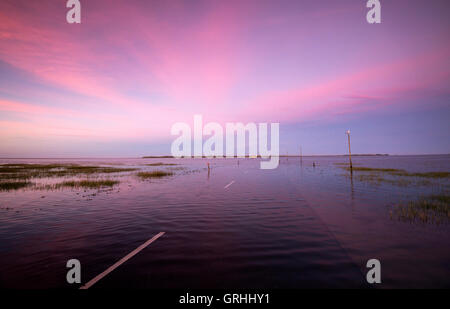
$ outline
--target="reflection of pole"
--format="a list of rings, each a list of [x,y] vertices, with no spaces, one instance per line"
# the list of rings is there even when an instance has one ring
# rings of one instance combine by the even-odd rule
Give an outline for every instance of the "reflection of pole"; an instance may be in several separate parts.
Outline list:
[[[353,176],[352,169],[350,173],[351,190],[351,199],[353,202],[354,198],[354,189]]]
[[[346,134],[348,135],[348,140],[349,154],[349,158],[350,168],[352,171],[352,166],[351,153],[350,138],[350,130],[347,130]]]

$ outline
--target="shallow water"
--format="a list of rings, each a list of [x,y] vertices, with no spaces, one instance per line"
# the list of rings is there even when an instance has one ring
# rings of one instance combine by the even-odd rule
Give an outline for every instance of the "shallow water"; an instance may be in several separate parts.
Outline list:
[[[366,282],[366,262],[373,257],[381,261],[382,283],[375,287],[450,287],[450,225],[399,221],[391,217],[389,211],[393,205],[433,193],[449,193],[449,179],[437,179],[425,184],[420,181],[401,183],[364,181],[356,171],[352,174],[335,164],[346,162],[346,157],[318,157],[290,158],[282,157],[276,170],[260,170],[258,159],[109,159],[23,160],[1,159],[0,163],[70,163],[140,168],[144,170],[169,169],[174,167],[151,167],[144,164],[159,162],[176,163],[174,176],[142,181],[132,172],[104,176],[120,180],[120,184],[109,189],[91,190],[80,189],[36,190],[29,188],[0,193],[0,287],[75,288],[66,282],[66,261],[76,257],[82,264],[82,283],[88,281],[160,231],[167,233],[97,283],[91,288],[112,287],[164,288],[169,287],[268,287],[370,287]],[[410,172],[450,171],[450,156],[420,156],[354,157],[355,166],[404,169]],[[56,179],[38,179],[37,182],[50,183]],[[210,162],[211,170],[206,169],[206,162]]]

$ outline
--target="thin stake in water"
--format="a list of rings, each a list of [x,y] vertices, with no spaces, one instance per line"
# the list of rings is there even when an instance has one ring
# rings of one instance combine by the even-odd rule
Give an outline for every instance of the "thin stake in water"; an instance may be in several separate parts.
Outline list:
[[[111,272],[125,262],[134,256],[150,244],[156,240],[160,237],[165,234],[165,232],[161,232],[156,235],[138,247],[127,255],[111,266],[103,272],[92,279],[87,283],[79,288],[82,289],[87,289],[91,287],[93,285]]]
[[[348,141],[349,153],[349,157],[350,169],[352,172],[352,166],[351,153],[350,138],[350,130],[347,130],[346,133],[348,136]]]
[[[226,189],[234,183],[235,181],[234,180],[232,181],[223,188]]]

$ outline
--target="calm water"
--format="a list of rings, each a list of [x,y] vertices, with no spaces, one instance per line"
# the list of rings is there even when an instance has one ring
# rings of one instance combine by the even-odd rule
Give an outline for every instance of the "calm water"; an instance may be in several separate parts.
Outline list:
[[[301,163],[299,158],[281,158],[280,166],[274,170],[260,170],[258,160],[210,159],[212,170],[208,173],[205,159],[99,159],[67,160],[0,160],[0,163],[53,163],[102,164],[120,167],[139,167],[146,170],[169,168],[143,166],[155,162],[172,162],[180,164],[171,177],[141,181],[132,172],[109,176],[122,182],[113,188],[100,190],[66,189],[53,191],[25,189],[0,193],[0,287],[75,288],[66,283],[66,261],[72,258],[79,259],[82,265],[82,281],[84,284],[160,231],[167,233],[96,284],[93,288],[112,287],[166,288],[223,287],[283,287],[292,288],[315,287],[365,287],[366,262],[372,258],[380,259],[382,272],[382,287],[450,287],[450,224],[423,224],[400,221],[389,216],[389,209],[395,204],[412,200],[427,194],[449,192],[449,180],[438,180],[426,185],[422,183],[401,185],[386,182],[376,183],[361,180],[355,172],[353,176],[334,163],[347,162],[345,157],[304,157]],[[387,157],[354,157],[354,163],[363,166],[404,169],[410,172],[450,171],[450,156],[391,156]],[[40,179],[39,182],[51,182],[55,179]]]

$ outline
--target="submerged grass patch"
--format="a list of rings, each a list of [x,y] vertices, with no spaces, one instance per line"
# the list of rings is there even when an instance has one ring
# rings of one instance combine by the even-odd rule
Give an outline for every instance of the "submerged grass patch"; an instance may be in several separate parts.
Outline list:
[[[441,178],[449,178],[450,176],[450,172],[426,172],[424,173],[412,173],[398,174],[398,176],[418,177],[427,178],[432,178],[436,179]]]
[[[136,168],[120,168],[96,166],[87,166],[72,164],[4,164],[0,166],[0,179],[20,179],[24,180],[34,178],[61,177],[67,176],[86,175],[109,173],[116,173],[132,171],[136,171]]]
[[[386,168],[378,168],[360,167],[353,167],[352,170],[354,171],[373,172],[379,172],[398,173],[406,173],[406,171],[398,169]],[[345,167],[345,169],[349,171],[351,170],[349,166]]]
[[[410,173],[406,171],[401,169],[385,168],[381,168],[359,167],[353,167],[351,170],[349,166],[340,165],[339,163],[338,167],[339,166],[343,168],[348,171],[361,172],[382,173],[386,173],[395,176],[411,177],[430,178],[438,179],[441,178],[450,178],[450,172],[439,171],[437,172],[425,172],[419,173],[421,172]]]
[[[13,182],[0,182],[0,191],[4,191],[17,190],[21,188],[24,188],[29,186],[33,184],[32,183],[27,181],[15,181]]]
[[[362,182],[366,182],[370,183],[374,185],[380,185],[383,183],[394,185],[402,187],[407,187],[411,185],[416,185],[427,186],[432,183],[428,180],[424,179],[424,180],[416,181],[412,179],[397,177],[386,178],[379,174],[375,173],[371,173],[367,174],[359,174],[354,176],[355,179]],[[349,177],[348,175],[345,176]]]
[[[54,185],[53,187],[56,189],[68,187],[71,188],[81,188],[96,189],[104,187],[112,187],[117,184],[119,184],[119,181],[113,180],[83,180],[79,181],[67,181],[60,183]]]
[[[446,179],[450,178],[450,172],[445,172],[441,171],[437,172],[417,172],[411,173],[401,169],[387,168],[374,168],[357,166],[350,169],[349,165],[339,164],[335,164],[347,171],[352,172],[351,177],[355,177],[358,181],[368,182],[375,185],[379,185],[383,183],[405,187],[412,185],[427,186],[434,184],[433,180]]]
[[[430,195],[432,196],[425,197],[415,201],[412,201],[406,204],[401,204],[394,207],[390,213],[391,218],[395,218],[402,221],[440,224],[450,222],[450,196],[446,195]]]
[[[173,175],[173,172],[160,170],[156,170],[154,171],[144,172],[140,172],[136,174],[139,178],[144,179],[155,178],[159,178]]]

